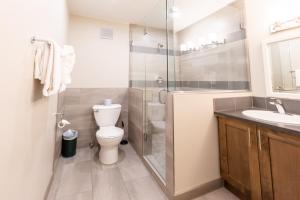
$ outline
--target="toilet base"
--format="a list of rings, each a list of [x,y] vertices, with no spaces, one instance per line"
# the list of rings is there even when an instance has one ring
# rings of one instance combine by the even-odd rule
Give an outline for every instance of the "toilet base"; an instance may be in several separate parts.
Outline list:
[[[99,153],[99,159],[102,164],[106,164],[107,165],[116,163],[118,160],[118,145],[117,145],[113,147],[111,146],[102,146]]]

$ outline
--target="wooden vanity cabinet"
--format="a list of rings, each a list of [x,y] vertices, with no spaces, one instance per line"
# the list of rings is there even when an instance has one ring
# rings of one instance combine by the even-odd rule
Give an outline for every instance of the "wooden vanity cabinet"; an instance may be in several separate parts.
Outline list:
[[[242,199],[262,200],[300,200],[300,136],[292,135],[287,133],[277,132],[265,127],[251,123],[225,117],[219,117],[219,138],[220,160],[220,165],[221,175],[224,180],[226,187]]]
[[[219,140],[220,162],[220,167],[221,175],[225,182],[225,186],[234,193],[242,199],[253,199],[257,200],[261,199],[259,167],[257,143],[256,125],[248,123],[237,120],[228,119],[219,117]]]
[[[300,137],[273,131],[269,129],[262,127],[257,127],[257,133],[260,140],[259,147],[260,169],[261,178],[262,194],[262,198],[267,200],[271,199],[278,200],[300,200]]]

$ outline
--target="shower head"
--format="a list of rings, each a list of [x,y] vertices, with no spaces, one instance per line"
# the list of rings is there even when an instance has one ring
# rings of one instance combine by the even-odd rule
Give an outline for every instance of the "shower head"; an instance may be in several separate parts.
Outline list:
[[[144,36],[149,35],[148,30],[147,32],[147,27],[145,27],[144,30]]]

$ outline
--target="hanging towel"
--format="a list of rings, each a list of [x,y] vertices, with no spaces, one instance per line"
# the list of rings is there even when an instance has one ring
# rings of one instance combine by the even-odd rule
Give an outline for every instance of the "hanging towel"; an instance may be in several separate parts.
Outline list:
[[[74,67],[76,57],[74,48],[72,46],[66,45],[65,45],[62,50],[61,56],[62,70],[62,77],[61,84],[59,92],[63,92],[66,88],[66,85],[71,83],[71,74]]]
[[[34,78],[37,79],[41,80],[42,83],[43,81],[44,76],[43,72],[46,67],[48,60],[47,62],[48,57],[47,56],[48,52],[48,48],[46,44],[40,44],[36,46],[35,50],[34,67]]]
[[[41,83],[44,84],[43,93],[44,96],[49,96],[58,93],[59,89],[60,89],[62,73],[61,62],[61,49],[57,43],[53,41],[49,41],[49,46],[48,44],[49,52],[47,56],[48,57],[46,67],[43,72],[44,73],[44,77]]]
[[[41,80],[42,66],[42,61],[43,51],[41,46],[37,46],[39,47],[36,47],[35,52],[34,68],[34,78],[37,79]]]

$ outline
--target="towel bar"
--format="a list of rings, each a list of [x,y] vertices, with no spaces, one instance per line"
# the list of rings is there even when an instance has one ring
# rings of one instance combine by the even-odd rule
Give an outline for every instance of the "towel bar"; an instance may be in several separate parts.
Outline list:
[[[49,46],[50,44],[51,43],[47,40],[43,39],[39,39],[34,36],[31,38],[31,43],[34,44],[36,42],[44,42],[48,44]]]

